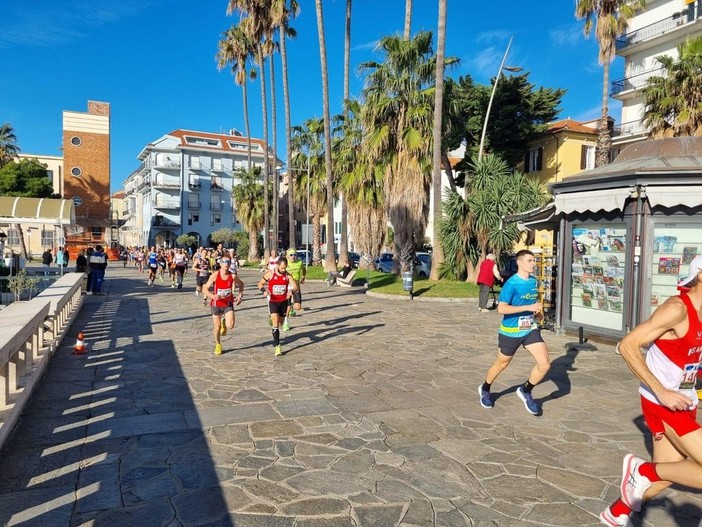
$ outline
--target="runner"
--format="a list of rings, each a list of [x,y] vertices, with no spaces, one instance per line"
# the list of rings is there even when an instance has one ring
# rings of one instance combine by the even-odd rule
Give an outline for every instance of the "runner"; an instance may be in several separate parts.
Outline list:
[[[679,282],[680,296],[671,297],[656,309],[650,318],[625,336],[616,348],[634,374],[641,382],[639,390],[644,421],[654,437],[652,463],[630,454],[624,457],[620,498],[602,512],[600,518],[603,524],[615,527],[630,525],[629,516],[632,511],[640,511],[643,504],[674,483],[691,488],[702,489],[702,429],[696,420],[698,397],[695,387],[698,368],[702,359],[702,283],[702,256],[697,256],[690,264],[688,276]],[[647,349],[645,356],[640,352],[642,347]]]
[[[271,322],[274,347],[276,357],[283,354],[280,344],[280,336],[279,329],[280,321],[285,318],[289,300],[298,288],[297,283],[286,271],[288,263],[286,257],[280,257],[274,271],[266,271],[258,284],[258,288],[264,295],[268,296],[270,318]],[[266,283],[268,284],[267,289],[263,290]]]
[[[538,416],[541,407],[533,400],[532,389],[544,378],[550,367],[550,361],[547,349],[536,322],[542,317],[542,305],[538,301],[537,281],[531,274],[534,269],[535,258],[531,251],[521,250],[516,255],[518,270],[502,287],[497,308],[498,313],[504,315],[498,334],[498,349],[497,358],[487,373],[485,382],[479,386],[480,404],[486,408],[493,408],[494,404],[490,395],[490,387],[497,377],[509,365],[519,346],[524,346],[534,359],[536,363],[525,383],[517,389],[516,393],[523,402],[528,412]]]
[[[288,262],[287,271],[298,285],[298,289],[294,293],[289,303],[284,321],[282,327],[283,331],[288,332],[291,328],[288,321],[290,316],[295,316],[297,312],[302,310],[301,304],[302,300],[301,289],[301,285],[305,282],[306,272],[306,268],[301,259],[297,258],[297,253],[295,248],[289,248],[287,251]]]
[[[183,279],[185,274],[187,271],[187,256],[184,252],[182,248],[178,248],[174,256],[173,260],[175,268],[175,278],[178,290],[182,288]]]
[[[162,283],[164,280],[164,274],[168,264],[167,258],[164,249],[159,249],[157,261],[159,266],[158,273],[159,278]]]
[[[196,273],[196,297],[203,291],[203,286],[208,281],[210,274],[210,268],[209,263],[206,258],[201,256],[196,258],[193,268]],[[206,305],[207,299],[203,292],[203,305]],[[235,268],[230,271],[236,273]]]
[[[148,273],[148,285],[153,286],[156,277],[156,273],[158,269],[158,254],[154,245],[153,247],[152,245],[151,250],[148,254],[147,259]]]
[[[229,269],[231,260],[223,257],[220,261],[221,268],[210,276],[203,289],[203,295],[210,301],[213,324],[213,333],[215,341],[215,355],[219,355],[223,352],[220,337],[226,335],[227,331],[234,328],[235,322],[234,305],[239,305],[243,297],[244,284],[236,273],[231,273]],[[235,283],[238,289],[236,300],[233,294],[233,290]]]
[[[145,249],[137,249],[136,256],[136,265],[141,273],[143,273],[144,257],[144,255]]]

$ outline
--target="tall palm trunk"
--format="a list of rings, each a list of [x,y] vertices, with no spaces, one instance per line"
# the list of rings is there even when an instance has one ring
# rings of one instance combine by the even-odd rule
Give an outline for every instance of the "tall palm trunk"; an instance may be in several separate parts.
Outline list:
[[[281,25],[280,32],[280,50],[282,67],[284,106],[286,134],[286,165],[288,169],[288,189],[287,193],[288,207],[289,235],[289,247],[292,248],[296,246],[296,240],[294,196],[294,175],[292,171],[291,132],[291,126],[290,105],[288,79],[288,70],[285,29]]]
[[[326,182],[327,192],[327,251],[325,263],[325,270],[329,272],[337,270],[334,246],[334,218],[333,209],[334,199],[331,142],[330,115],[328,85],[328,75],[322,0],[315,0],[316,7],[322,77],[325,155]]]
[[[312,259],[314,265],[318,264],[321,260],[321,214],[315,213],[312,219],[313,225],[312,248]]]
[[[248,228],[249,244],[249,249],[248,258],[247,258],[249,262],[254,262],[260,260],[258,249],[258,231],[254,228]]]
[[[270,65],[271,105],[272,128],[273,140],[273,164],[274,162],[273,171],[272,204],[272,248],[279,249],[279,200],[278,196],[279,192],[279,182],[277,164],[277,109],[276,98],[275,77],[274,56],[270,56]]]
[[[258,53],[258,60],[260,67],[261,94],[264,144],[264,231],[263,242],[264,258],[267,260],[270,256],[269,232],[270,228],[269,193],[269,143],[268,128],[267,103],[265,73],[265,59],[259,44]]]
[[[601,117],[598,126],[598,136],[596,148],[595,166],[598,167],[608,164],[609,160],[609,152],[611,148],[611,137],[608,119],[609,84],[610,68],[610,60],[608,57],[603,64],[602,108]]]
[[[404,27],[404,33],[403,35],[405,41],[410,39],[411,30],[412,8],[412,0],[406,0],[405,16]]]
[[[245,132],[247,140],[247,168],[250,172],[252,169],[252,150],[250,128],[249,116],[248,107],[248,98],[247,87],[248,79],[246,79],[242,86],[243,109],[244,119]]]
[[[432,161],[433,173],[432,178],[433,200],[433,221],[432,246],[433,252],[432,257],[431,280],[437,280],[439,276],[439,266],[443,263],[444,257],[441,241],[442,195],[441,180],[441,171],[442,151],[441,147],[444,86],[445,43],[446,31],[447,0],[439,0],[438,7],[438,21],[436,67],[436,77],[433,128],[433,150]]]
[[[26,243],[25,243],[23,230],[21,224],[18,223],[14,225],[18,232],[20,242],[21,254],[24,258],[28,260],[29,258]],[[31,246],[30,249],[31,251]]]
[[[346,7],[345,30],[344,63],[344,102],[350,100],[350,52],[352,0],[347,0]],[[348,209],[346,197],[343,193],[340,193],[341,221],[340,247],[339,254],[339,262],[349,262],[348,249]],[[348,109],[345,109],[344,115],[345,117],[345,123],[348,118]]]

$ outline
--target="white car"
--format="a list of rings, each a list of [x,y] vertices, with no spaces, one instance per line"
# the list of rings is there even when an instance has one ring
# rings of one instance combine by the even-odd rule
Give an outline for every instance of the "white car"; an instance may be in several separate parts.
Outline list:
[[[431,272],[431,268],[432,262],[430,253],[422,252],[417,252],[416,255],[415,266],[415,270],[418,277],[424,278],[428,278]]]

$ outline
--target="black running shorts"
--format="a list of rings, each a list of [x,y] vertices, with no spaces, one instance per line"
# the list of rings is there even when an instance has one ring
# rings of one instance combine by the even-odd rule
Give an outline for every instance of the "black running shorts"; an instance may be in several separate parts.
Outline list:
[[[520,337],[510,337],[498,332],[498,347],[501,353],[506,356],[513,356],[521,345],[525,347],[535,343],[544,342],[539,329],[532,329],[527,335]]]
[[[283,319],[286,315],[288,304],[288,299],[280,302],[269,302],[269,314],[276,314]]]

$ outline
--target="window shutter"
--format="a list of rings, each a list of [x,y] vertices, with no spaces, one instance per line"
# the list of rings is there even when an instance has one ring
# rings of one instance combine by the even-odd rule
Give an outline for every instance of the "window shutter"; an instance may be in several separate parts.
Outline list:
[[[581,152],[580,169],[582,170],[586,169],[587,165],[587,157],[588,147],[585,145],[581,145]]]
[[[543,162],[543,147],[539,147],[538,149],[537,156],[536,171],[540,171],[542,170]]]

